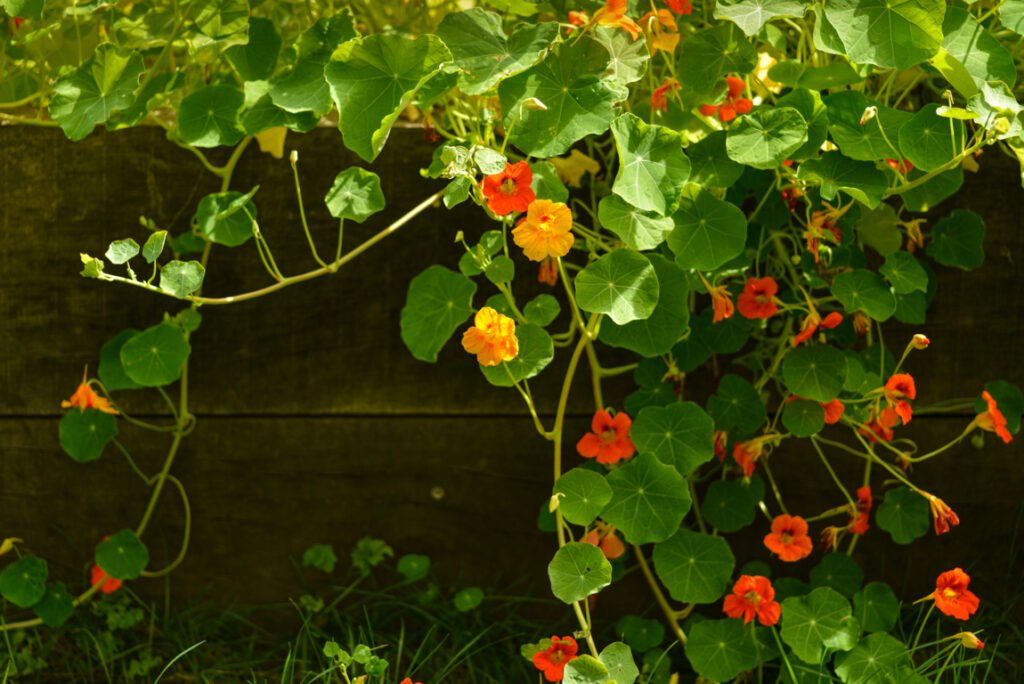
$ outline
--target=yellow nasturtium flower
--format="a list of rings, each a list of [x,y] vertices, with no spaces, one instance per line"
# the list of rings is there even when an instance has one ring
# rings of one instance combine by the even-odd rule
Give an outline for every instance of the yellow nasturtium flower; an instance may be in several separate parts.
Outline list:
[[[16,538],[10,537],[12,538],[5,538],[0,544],[0,557],[8,553],[13,549],[15,544],[24,542],[22,539]]]
[[[476,355],[479,363],[484,366],[496,366],[503,362],[512,360],[518,355],[519,345],[515,332],[515,321],[490,307],[483,307],[475,314],[474,325],[464,332],[462,340],[463,348],[468,352]]]
[[[588,172],[594,177],[600,170],[600,163],[578,150],[574,149],[568,157],[553,157],[548,160],[553,164],[561,180],[571,187],[577,188],[581,187],[581,180],[583,175]]]
[[[512,234],[515,244],[522,248],[525,254],[530,260],[539,262],[549,257],[561,257],[566,255],[573,245],[574,237],[571,231],[572,225],[572,213],[564,203],[540,199],[530,204],[527,210],[527,216],[518,223]]]

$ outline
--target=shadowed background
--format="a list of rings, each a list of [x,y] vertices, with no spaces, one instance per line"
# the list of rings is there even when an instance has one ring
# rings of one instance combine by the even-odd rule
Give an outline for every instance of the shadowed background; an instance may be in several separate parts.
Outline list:
[[[203,324],[192,340],[190,403],[199,425],[184,443],[173,470],[188,489],[194,513],[190,555],[168,581],[175,598],[207,596],[222,601],[271,602],[301,593],[290,559],[312,543],[331,543],[343,555],[365,534],[383,538],[399,553],[427,553],[444,582],[502,587],[520,578],[546,596],[546,571],[555,540],[536,531],[537,510],[550,494],[551,446],[537,436],[516,391],[487,385],[472,358],[450,341],[434,365],[414,361],[401,342],[398,323],[408,281],[434,262],[454,269],[462,248],[452,242],[458,229],[472,238],[492,226],[478,208],[464,205],[453,212],[435,207],[335,274],[250,302],[202,309]],[[133,288],[80,278],[79,251],[101,256],[112,239],[146,236],[137,219],[142,214],[176,234],[187,229],[197,202],[220,185],[192,155],[168,142],[157,128],[95,135],[76,145],[49,129],[0,128],[0,186],[3,229],[0,246],[0,534],[24,538],[25,548],[50,560],[51,576],[82,588],[95,544],[106,534],[137,525],[149,493],[113,447],[97,462],[81,466],[64,455],[58,443],[59,402],[72,394],[87,363],[94,370],[102,344],[126,327],[145,328],[182,303]],[[1021,190],[1015,163],[992,150],[956,197],[930,213],[930,225],[956,207],[970,208],[986,219],[986,263],[972,274],[939,267],[938,295],[923,329],[890,324],[885,339],[898,351],[913,332],[927,332],[933,347],[911,357],[908,368],[918,380],[919,404],[974,395],[991,379],[1024,383],[1020,354],[1024,320]],[[937,573],[958,565],[972,572],[979,595],[1000,599],[1019,585],[1021,564],[1014,564],[1024,481],[1020,440],[1006,448],[989,436],[982,451],[966,443],[915,469],[915,482],[941,496],[959,513],[963,524],[951,533],[900,548],[876,527],[858,544],[855,555],[869,580],[887,578],[906,599],[930,591]],[[253,145],[244,153],[231,187],[244,193],[256,185],[260,226],[286,276],[315,267],[304,241],[288,161],[272,159]],[[372,169],[381,177],[389,208],[362,226],[345,226],[347,250],[425,198],[438,187],[419,176],[432,151],[417,132],[397,131]],[[288,138],[285,149],[297,149],[310,223],[323,253],[332,251],[337,227],[321,201],[338,171],[357,162],[333,129]],[[842,502],[821,486],[828,477],[811,449],[788,443],[771,457],[790,511],[809,515]],[[208,296],[231,296],[270,283],[251,242],[238,249],[214,248],[203,290]],[[175,556],[182,533],[182,505],[169,487],[145,538],[156,569]],[[919,416],[902,432],[928,450],[958,435],[972,416]],[[122,424],[120,437],[148,473],[160,468],[169,440]],[[568,466],[577,463],[572,445],[587,427],[592,407],[584,370],[571,397],[566,439]],[[531,385],[548,426],[568,353],[561,349],[554,364]],[[762,518],[732,540],[739,563],[766,557],[760,542],[768,527]],[[155,392],[124,392],[118,398],[132,415],[161,416],[165,407]],[[847,483],[858,480],[862,464],[837,452],[832,459]],[[713,390],[716,379],[705,368],[688,383],[700,398]],[[605,401],[619,406],[631,383],[624,377],[607,385]],[[535,267],[518,256],[519,280],[533,292]],[[163,592],[164,580],[139,580],[133,586],[146,596]],[[629,583],[609,590],[609,601],[636,602]],[[806,579],[810,563],[774,569]],[[481,282],[476,305],[492,292]]]

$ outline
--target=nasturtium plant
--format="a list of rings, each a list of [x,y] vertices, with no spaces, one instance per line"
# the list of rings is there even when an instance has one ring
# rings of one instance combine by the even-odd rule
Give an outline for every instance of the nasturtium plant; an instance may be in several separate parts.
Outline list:
[[[936,0],[724,0],[720,2],[591,0],[351,6],[282,0],[193,3],[179,22],[168,3],[81,3],[71,12],[53,2],[7,0],[0,99],[4,122],[56,126],[70,141],[142,125],[158,126],[212,176],[170,226],[145,217],[110,243],[89,243],[74,265],[93,287],[114,282],[165,299],[167,313],[111,335],[68,400],[56,431],[61,449],[84,465],[116,446],[151,494],[139,524],[98,541],[90,587],[79,590],[71,576],[51,579],[44,559],[28,553],[2,561],[0,591],[11,609],[32,612],[4,624],[59,626],[84,600],[179,566],[188,547],[190,516],[178,560],[151,572],[146,542],[163,496],[188,496],[171,467],[196,423],[189,399],[192,339],[219,309],[334,274],[386,239],[452,247],[431,266],[389,261],[389,279],[407,288],[401,312],[389,329],[417,360],[480,367],[481,382],[523,404],[554,479],[536,492],[544,531],[551,536],[550,590],[573,611],[573,637],[538,634],[527,659],[550,680],[586,684],[751,679],[870,681],[928,679],[964,637],[942,631],[935,654],[894,637],[904,597],[862,569],[861,554],[881,552],[885,535],[902,546],[929,534],[952,534],[960,517],[941,497],[923,488],[929,459],[976,444],[993,449],[1018,438],[1024,397],[1010,378],[957,389],[965,398],[935,397],[927,379],[930,308],[943,298],[949,269],[971,271],[994,259],[981,207],[936,208],[999,152],[1024,162],[1020,69],[1024,2],[949,4]],[[241,187],[235,172],[250,154],[271,154],[297,199],[297,224],[267,240],[256,205],[257,178]],[[650,589],[667,629],[659,630],[641,608],[616,623],[624,643],[599,644],[590,600],[634,571]],[[320,177],[322,197],[306,198],[295,136],[328,124],[359,160]],[[423,170],[422,198],[400,208],[388,162],[374,165],[397,127],[419,127],[425,141],[400,159]],[[265,280],[241,292],[212,292],[225,250],[236,250]],[[916,413],[945,413],[965,424],[948,443],[936,444],[939,432],[905,430]],[[367,537],[357,544],[351,566],[363,578],[395,553],[385,542]],[[163,467],[143,473],[132,455],[145,432],[170,438]],[[364,645],[350,655],[333,641],[326,656],[341,668],[356,661],[377,678],[387,665]],[[304,272],[274,255],[279,241],[295,239],[316,265]],[[425,556],[405,555],[396,570],[408,584],[425,579],[431,566]],[[135,418],[128,390],[168,406],[160,418]],[[331,574],[338,558],[328,545],[304,553],[303,563]],[[456,611],[485,609],[483,589],[470,586],[453,595]],[[971,618],[938,590],[926,599],[949,616]],[[960,569],[937,582],[965,598],[969,579]],[[370,232],[357,246],[344,230],[351,222]]]

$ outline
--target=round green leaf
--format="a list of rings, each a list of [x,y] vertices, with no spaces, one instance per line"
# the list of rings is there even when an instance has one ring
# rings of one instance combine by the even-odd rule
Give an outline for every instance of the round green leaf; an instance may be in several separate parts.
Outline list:
[[[656,125],[649,125],[633,114],[625,113],[610,124],[620,160],[619,169],[611,191],[641,211],[650,211],[663,216],[673,211],[678,202],[680,194],[690,172],[690,163],[682,149],[682,136],[671,129]]]
[[[715,4],[714,17],[732,20],[748,36],[755,36],[767,22],[779,17],[803,17],[808,6],[799,0],[734,0],[730,2],[720,2]]]
[[[573,468],[562,475],[556,483],[553,490],[556,495],[561,495],[559,499],[559,509],[566,520],[577,525],[589,525],[600,515],[612,498],[612,490],[605,477],[596,472],[582,468]]]
[[[804,399],[794,399],[786,402],[783,409],[782,420],[784,427],[797,437],[808,437],[817,433],[824,427],[824,420],[825,416],[824,409],[820,402]]]
[[[849,313],[862,311],[875,320],[883,322],[895,313],[895,297],[882,278],[873,272],[862,269],[855,270],[842,273],[833,280],[831,291]]]
[[[480,366],[481,371],[489,382],[495,386],[510,387],[515,383],[536,376],[551,362],[554,356],[553,339],[541,326],[530,324],[523,324],[516,327],[516,335],[519,342],[519,353],[514,359],[495,366]]]
[[[401,338],[414,357],[423,361],[436,362],[438,353],[459,326],[473,313],[472,298],[476,290],[476,284],[467,277],[438,265],[433,265],[417,275],[410,283],[406,303],[401,312]]]
[[[104,572],[111,577],[118,580],[129,580],[136,579],[146,567],[149,561],[149,553],[147,548],[134,532],[126,529],[112,535],[97,546],[95,553],[95,561]]]
[[[826,648],[848,650],[854,647],[859,630],[856,619],[852,617],[850,604],[842,595],[827,587],[819,587],[806,596],[786,598],[782,603],[782,639],[800,659],[811,664],[821,663]]]
[[[186,262],[174,260],[161,267],[160,272],[160,288],[176,297],[183,298],[197,291],[202,285],[205,275],[205,270],[201,263],[194,260]]]
[[[907,544],[927,534],[931,518],[929,504],[925,498],[906,487],[900,486],[887,491],[875,517],[878,527],[888,532],[897,544]]]
[[[897,147],[899,129],[912,117],[910,113],[881,105],[873,101],[869,101],[863,92],[848,90],[832,94],[824,99],[829,119],[829,133],[844,155],[854,160],[869,161],[883,160],[887,158],[897,158],[901,156]],[[862,126],[860,121],[867,106],[876,106],[878,114]]]
[[[728,432],[734,439],[741,439],[754,433],[762,426],[767,416],[767,411],[756,389],[746,380],[738,376],[730,374],[723,377],[716,393],[709,398],[707,404],[708,412],[714,420],[716,430]]]
[[[137,329],[126,329],[104,344],[101,350],[99,364],[97,372],[100,380],[105,388],[109,391],[140,388],[141,385],[132,380],[125,372],[120,357],[120,352],[125,342],[139,333]]]
[[[270,94],[273,104],[289,113],[308,113],[317,121],[332,108],[331,92],[325,78],[325,68],[334,50],[343,43],[357,36],[353,15],[347,12],[339,12],[333,16],[322,18],[300,35],[296,43],[298,50],[298,58],[290,70],[274,77]]]
[[[451,62],[451,53],[437,35],[424,34],[414,38],[398,33],[378,33],[342,43],[333,53],[323,73],[330,86],[331,95],[340,113],[338,125],[346,146],[367,161],[373,161],[385,144],[392,125],[420,88],[436,75],[444,64]]]
[[[844,684],[865,684],[889,681],[908,682],[907,678],[902,675],[903,668],[911,667],[910,655],[906,646],[900,641],[885,633],[875,633],[869,635],[848,652],[837,654],[834,662],[836,673]]]
[[[493,283],[498,284],[502,284],[510,282],[514,278],[515,272],[515,265],[511,258],[504,255],[500,255],[493,258],[490,264],[486,267],[485,272],[486,277]]]
[[[907,210],[914,212],[927,212],[944,200],[954,195],[962,187],[964,180],[964,169],[962,165],[958,164],[951,169],[941,173],[917,186],[907,190],[901,195]],[[914,169],[907,175],[908,181],[915,181],[922,178],[926,173],[918,169]]]
[[[675,226],[667,238],[669,247],[675,255],[676,262],[681,268],[708,271],[715,270],[741,253],[746,243],[747,227],[746,217],[738,207],[715,197],[701,189],[694,198],[684,197],[677,212],[673,216]]]
[[[612,500],[602,514],[604,520],[620,529],[631,544],[640,544],[661,541],[671,536],[677,529],[691,505],[691,500],[685,480],[673,467],[662,464],[653,454],[640,454],[608,475],[607,480],[613,491]]]
[[[899,146],[903,156],[910,160],[916,168],[926,172],[934,170],[948,163],[964,149],[965,129],[962,121],[939,116],[936,112],[939,105],[931,103],[923,106],[899,131]]]
[[[705,188],[712,187],[729,188],[743,175],[744,166],[729,158],[726,148],[726,139],[727,135],[725,131],[714,131],[700,141],[685,149],[692,166],[689,181]]]
[[[59,123],[69,139],[75,141],[85,138],[97,124],[106,122],[113,113],[130,107],[134,101],[134,91],[144,70],[143,59],[137,52],[118,48],[113,43],[105,43],[98,46],[93,55],[77,69],[58,78],[54,85],[54,93],[49,106],[50,116]]]
[[[429,557],[423,555],[413,554],[407,554],[398,559],[396,569],[407,581],[412,582],[422,579],[428,575],[431,565]]]
[[[548,567],[548,574],[553,595],[567,604],[582,600],[598,592],[611,583],[612,573],[611,565],[597,546],[581,542],[569,542],[558,550]]]
[[[636,653],[643,653],[660,645],[664,639],[665,630],[660,621],[647,619],[632,615],[623,616],[617,623],[615,631]]]
[[[230,247],[240,246],[254,236],[254,224],[257,218],[256,206],[251,202],[252,191],[247,195],[234,191],[208,194],[200,202],[194,219],[198,231],[212,242]]]
[[[673,466],[681,475],[687,476],[700,465],[711,459],[714,454],[713,436],[715,423],[697,404],[690,402],[677,402],[664,407],[650,406],[640,411],[632,425],[630,432],[631,439],[639,452],[654,454],[662,463]]]
[[[895,626],[899,616],[900,602],[889,585],[883,582],[871,582],[854,595],[854,614],[866,632],[888,632]]]
[[[859,588],[863,580],[863,572],[858,564],[849,556],[843,553],[833,552],[823,557],[819,563],[810,572],[811,585],[816,588],[821,587],[828,587],[847,597],[852,597]]]
[[[212,85],[195,90],[182,101],[178,111],[178,129],[183,141],[197,147],[234,146],[245,136],[237,119],[246,99],[239,88],[229,85]]]
[[[53,628],[60,627],[70,618],[74,611],[73,599],[62,582],[48,586],[41,600],[32,606],[33,612],[49,627]]]
[[[972,96],[989,81],[1002,81],[1010,85],[1016,82],[1016,71],[1013,58],[1009,50],[992,35],[990,31],[981,25],[966,8],[954,5],[947,7],[942,26],[943,34],[943,49],[947,57],[965,70],[970,79],[970,84],[953,83],[966,98]]]
[[[729,157],[736,162],[759,169],[773,169],[777,167],[794,152],[807,142],[808,134],[808,124],[797,109],[790,107],[779,107],[771,108],[763,107],[739,118],[730,128],[727,135],[726,147]]]
[[[764,484],[759,475],[755,474],[751,478],[739,480],[715,480],[710,484],[701,504],[701,511],[708,522],[721,532],[735,532],[749,525],[754,521],[758,502],[764,498]]]
[[[841,40],[850,61],[877,65],[881,67],[901,69],[913,67],[933,56],[939,49],[943,40],[942,27],[945,3],[941,0],[833,0],[825,6],[825,16]]]
[[[671,218],[658,216],[653,213],[641,211],[616,195],[608,195],[601,200],[598,207],[598,215],[602,226],[613,232],[630,247],[639,251],[655,249],[664,241],[666,236],[673,228],[675,224]]]
[[[655,270],[659,287],[658,302],[652,314],[646,319],[633,321],[621,326],[610,320],[602,322],[599,338],[609,345],[628,349],[646,357],[651,357],[669,352],[686,330],[689,323],[689,287],[685,274],[673,263],[659,254],[650,254],[649,259]]]
[[[735,565],[735,559],[726,541],[722,538],[680,528],[671,538],[655,545],[653,555],[656,573],[674,599],[688,603],[710,603],[718,600],[724,594]]]
[[[571,660],[565,668],[564,673],[563,684],[602,684],[608,681],[610,674],[608,668],[599,660],[588,654],[583,654]]]
[[[653,312],[658,302],[660,290],[656,272],[647,256],[631,250],[620,249],[605,255],[590,264],[577,275],[575,282],[576,295],[579,308],[586,312],[607,314],[613,322],[623,325],[631,321],[648,318]]]
[[[892,285],[893,291],[898,295],[909,294],[916,291],[921,292],[926,292],[928,285],[928,275],[916,258],[907,252],[897,251],[886,257],[885,262],[879,269],[880,273],[886,277]]]
[[[145,387],[152,387],[166,385],[177,380],[180,375],[182,367],[190,354],[191,348],[182,331],[171,323],[161,323],[138,334],[125,342],[121,349],[120,358],[125,372],[131,380]]]
[[[703,620],[692,627],[685,648],[685,654],[696,672],[703,678],[718,682],[730,682],[742,672],[753,669],[757,666],[758,652],[751,636],[751,632],[740,620],[732,619]]]
[[[268,79],[273,73],[276,66],[282,43],[273,21],[259,17],[248,18],[247,10],[244,17],[248,19],[248,42],[243,45],[233,45],[224,50],[224,55],[245,81],[256,81]]]
[[[560,305],[557,299],[551,295],[541,294],[536,297],[525,305],[523,312],[529,323],[543,327],[545,327],[554,321],[561,311]]]
[[[819,158],[809,159],[798,167],[798,178],[819,183],[821,196],[829,200],[834,200],[838,192],[844,192],[871,208],[878,207],[888,186],[888,181],[884,173],[871,162],[853,160],[838,152],[827,152]]]
[[[731,23],[722,23],[717,26],[697,31],[682,41],[676,65],[676,73],[682,86],[680,92],[688,106],[711,103],[725,90],[723,77],[729,74],[747,74],[755,68],[758,58],[756,49],[738,27]]]
[[[358,167],[350,167],[337,175],[325,198],[325,202],[332,216],[336,218],[352,220],[361,223],[385,207],[385,200],[378,175]]]
[[[609,674],[608,679],[602,680],[608,684],[622,682],[630,683],[636,682],[640,673],[635,663],[630,647],[621,642],[616,642],[609,645],[602,650],[599,656],[600,661],[606,666]]]
[[[0,574],[0,595],[12,604],[20,608],[27,608],[31,607],[43,599],[46,592],[46,582],[48,575],[48,567],[46,561],[34,555],[27,555],[10,564]]]
[[[147,263],[151,264],[159,258],[163,251],[167,240],[168,232],[164,230],[160,230],[152,233],[143,245],[142,253]]]
[[[569,191],[558,175],[558,171],[552,162],[544,161],[535,161],[530,165],[533,172],[533,181],[530,187],[534,190],[536,198],[547,199],[557,202],[569,202]]]
[[[460,612],[469,612],[476,608],[482,603],[484,597],[484,593],[479,587],[470,587],[459,591],[454,597],[453,602],[456,608]]]
[[[113,264],[123,264],[139,254],[140,249],[138,243],[130,238],[117,240],[110,243],[105,254],[106,258]]]
[[[59,437],[61,446],[70,457],[81,464],[99,459],[104,448],[117,434],[118,430],[115,416],[95,409],[80,410],[73,407],[65,413],[60,422]]]
[[[788,353],[784,359],[782,373],[785,384],[794,394],[819,402],[827,402],[837,397],[842,388],[846,370],[846,361],[842,352],[830,346],[821,344],[801,345]]]
[[[972,270],[982,265],[984,261],[984,252],[983,245],[985,234],[984,220],[977,214],[969,210],[958,209],[953,211],[949,216],[936,223],[932,231],[931,240],[926,249],[926,253],[940,264],[957,267],[966,270]]]

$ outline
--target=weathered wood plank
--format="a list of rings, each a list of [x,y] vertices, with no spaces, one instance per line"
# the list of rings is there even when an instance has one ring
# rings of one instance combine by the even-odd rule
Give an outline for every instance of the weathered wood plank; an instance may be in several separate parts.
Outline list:
[[[536,435],[529,420],[467,418],[324,418],[314,419],[205,418],[185,444],[174,469],[189,491],[194,515],[193,542],[188,559],[171,578],[173,596],[206,594],[227,602],[236,597],[251,603],[280,600],[297,587],[288,558],[313,543],[329,542],[345,554],[362,535],[384,538],[399,552],[429,554],[443,580],[503,587],[523,577],[545,592],[545,569],[555,542],[535,529],[536,512],[550,494],[551,446]],[[146,489],[113,449],[100,461],[82,467],[66,458],[58,448],[56,419],[0,420],[0,536],[15,535],[27,540],[27,548],[53,561],[53,575],[80,587],[94,543],[105,534],[135,525],[145,504]],[[1024,486],[1020,443],[1007,447],[989,442],[982,452],[965,445],[916,469],[914,481],[944,498],[962,516],[961,526],[943,538],[930,535],[911,547],[897,547],[875,527],[858,546],[856,554],[869,579],[889,579],[913,598],[927,591],[937,572],[958,565],[973,569],[980,594],[992,596],[1014,579],[1006,575],[1012,533],[1022,542],[1021,530],[1013,528]],[[791,513],[810,516],[842,502],[812,450],[786,446],[770,458]],[[181,532],[181,506],[169,489],[146,538],[156,568],[175,555]],[[965,420],[916,418],[905,432],[931,448],[959,433]],[[729,538],[740,562],[768,558],[760,543],[769,523],[760,518],[747,531]],[[161,444],[145,443],[128,430],[124,440],[149,472],[159,467]],[[831,459],[846,482],[857,483],[863,471],[860,461],[839,453]],[[577,419],[567,424],[566,468],[580,463],[571,446],[587,426]],[[777,574],[805,577],[812,563],[774,564]],[[159,594],[163,583],[143,580],[135,584],[144,594]],[[876,473],[876,495],[880,494],[881,475]]]
[[[186,229],[198,198],[217,189],[215,181],[188,153],[164,141],[161,130],[147,129],[95,135],[80,143],[69,144],[58,131],[0,127],[0,187],[3,194],[0,256],[0,345],[6,352],[0,359],[0,415],[55,415],[59,399],[71,393],[85,363],[95,364],[101,344],[123,328],[149,325],[178,303],[132,289],[79,278],[78,251],[101,254],[110,239],[139,234],[136,218],[143,213],[176,232]],[[459,228],[472,237],[490,226],[479,210],[464,206],[453,212],[433,209],[334,276],[286,290],[262,301],[205,310],[204,328],[194,338],[193,408],[201,414],[521,414],[522,408],[515,391],[491,389],[456,343],[448,346],[435,366],[414,361],[400,342],[398,320],[409,279],[432,262],[454,266],[460,253],[451,238]],[[1011,162],[992,152],[977,176],[969,174],[963,192],[933,214],[940,218],[953,206],[967,206],[984,216],[989,228],[986,266],[972,274],[942,268],[938,296],[926,330],[935,343],[929,353],[911,360],[913,370],[940,369],[921,388],[927,399],[972,394],[985,379],[1022,376],[1016,342],[1024,327],[1024,284],[1016,264],[1024,259],[1020,205],[1024,197]],[[286,273],[296,273],[314,265],[305,250],[288,162],[271,158],[252,148],[244,154],[232,187],[243,191],[260,184],[256,200],[262,227]],[[417,172],[429,159],[430,148],[412,131],[397,131],[373,170],[379,171],[391,204],[382,216],[346,230],[346,245],[352,246],[425,197],[435,187]],[[337,230],[321,201],[337,170],[356,162],[332,129],[290,138],[287,146],[298,148],[310,225],[325,252]],[[250,244],[238,250],[215,249],[206,293],[231,294],[268,283]],[[536,382],[540,409],[550,412],[560,379],[558,362]],[[590,411],[585,390],[574,393],[573,413]],[[158,402],[134,397],[130,406],[142,411],[161,410]],[[887,338],[895,344],[917,329],[898,325]],[[517,264],[526,281],[532,283],[533,266],[520,259]],[[483,283],[478,304],[491,292]]]

